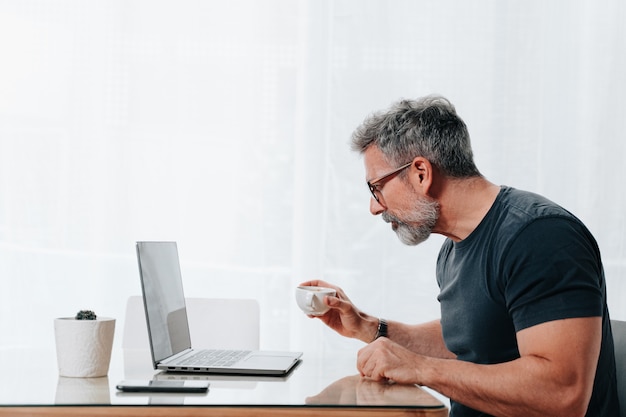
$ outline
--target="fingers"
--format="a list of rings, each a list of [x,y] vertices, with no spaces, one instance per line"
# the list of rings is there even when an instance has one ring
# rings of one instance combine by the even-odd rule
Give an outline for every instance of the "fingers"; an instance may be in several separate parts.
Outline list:
[[[349,312],[353,307],[351,302],[342,300],[342,299],[336,296],[331,296],[329,295],[324,298],[324,303],[333,309],[336,309],[344,313]]]
[[[384,337],[378,339],[364,347],[358,352],[357,363],[357,368],[361,375],[376,381],[387,381],[394,380],[394,376],[398,376],[398,369],[407,367],[408,363],[405,357],[404,361],[399,358],[395,351],[399,348],[403,350],[400,346]]]
[[[325,304],[331,308],[328,311],[322,315],[318,315],[314,316],[312,314],[310,317],[321,319],[324,321],[328,321],[324,319],[327,318],[338,313],[343,313],[349,311],[350,307],[350,304],[343,301],[337,297],[333,296],[325,296],[323,300],[324,304]]]
[[[336,296],[326,295],[323,301],[330,309],[323,314],[318,316],[310,316],[310,317],[319,319],[324,323],[343,336],[360,339],[364,341],[368,341],[369,337],[363,338],[362,334],[364,316],[351,302],[345,294],[339,287],[322,280],[311,280],[302,283],[301,286],[322,286],[331,288],[336,290]]]
[[[377,355],[377,350],[370,345],[369,345],[359,351],[357,359],[357,369],[361,375],[361,376],[369,378],[375,381],[387,380],[383,372],[384,367],[382,365],[380,355]]]
[[[423,370],[427,365],[427,359],[414,353],[392,341],[386,338],[380,338],[358,351],[357,368],[361,375],[372,379],[376,381],[392,381],[405,384],[415,384],[424,385],[423,376]]]

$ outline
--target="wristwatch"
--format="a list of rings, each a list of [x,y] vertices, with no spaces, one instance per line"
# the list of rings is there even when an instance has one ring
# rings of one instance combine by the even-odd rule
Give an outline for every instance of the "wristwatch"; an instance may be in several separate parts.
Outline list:
[[[388,324],[386,320],[382,318],[379,318],[377,332],[374,339],[375,340],[381,337],[388,337]]]

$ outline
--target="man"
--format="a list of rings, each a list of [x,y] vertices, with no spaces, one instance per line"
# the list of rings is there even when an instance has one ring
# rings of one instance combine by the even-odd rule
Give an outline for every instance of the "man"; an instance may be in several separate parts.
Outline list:
[[[420,384],[434,389],[451,399],[451,416],[568,416],[618,417],[614,353],[602,263],[596,242],[584,225],[569,212],[541,196],[490,183],[475,167],[467,128],[450,103],[442,97],[427,97],[414,101],[402,100],[386,111],[369,116],[353,134],[352,147],[364,156],[367,182],[371,192],[370,211],[389,223],[403,243],[416,246],[434,232],[446,236],[437,261],[436,275],[440,290],[441,319],[416,326],[376,318],[358,309],[340,288],[322,281],[311,281],[303,284],[331,286],[337,290],[337,297],[326,297],[325,302],[332,308],[320,319],[340,334],[370,343],[358,353],[357,367],[362,375],[373,379]]]

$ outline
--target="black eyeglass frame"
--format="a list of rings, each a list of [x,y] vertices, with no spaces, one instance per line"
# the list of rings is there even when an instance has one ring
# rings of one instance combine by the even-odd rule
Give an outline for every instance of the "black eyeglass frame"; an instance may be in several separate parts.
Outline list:
[[[377,192],[382,194],[382,185],[379,189],[379,183],[384,182],[393,176],[412,165],[414,161],[411,161],[386,174],[382,176],[367,182],[370,191],[373,197],[377,203],[381,204],[380,198],[377,194]]]

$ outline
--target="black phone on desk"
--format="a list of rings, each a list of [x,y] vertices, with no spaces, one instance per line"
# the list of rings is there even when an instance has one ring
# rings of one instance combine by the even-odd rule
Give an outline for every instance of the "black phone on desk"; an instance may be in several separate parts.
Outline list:
[[[117,389],[123,392],[145,392],[178,393],[207,393],[209,386],[209,382],[201,380],[127,380],[119,382],[116,386]]]

